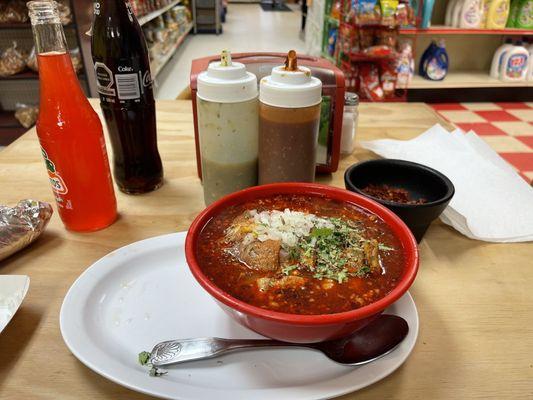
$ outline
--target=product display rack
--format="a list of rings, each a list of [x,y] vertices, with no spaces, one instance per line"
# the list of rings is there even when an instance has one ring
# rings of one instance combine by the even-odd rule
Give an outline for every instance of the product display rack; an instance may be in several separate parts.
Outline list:
[[[421,13],[423,2],[419,4],[417,24],[413,27],[400,27],[398,31],[401,38],[408,38],[412,40],[415,60],[415,74],[404,95],[397,100],[420,101],[484,101],[488,99],[496,101],[529,101],[533,100],[532,82],[525,81],[513,82],[500,81],[489,76],[489,71],[494,51],[508,38],[519,40],[533,38],[533,30],[515,28],[489,29],[484,28],[470,29],[457,28],[443,25],[448,0],[435,1],[430,28],[420,28]],[[433,81],[422,78],[417,73],[421,55],[432,41],[444,38],[450,61],[448,74],[443,81]],[[348,60],[338,60],[338,54],[331,55],[328,49],[330,28],[336,26],[342,27],[344,23],[331,17],[332,0],[327,0],[323,8],[324,18],[321,33],[322,37],[321,56],[335,63],[347,73],[349,83],[350,75],[357,72],[350,68],[356,63],[367,62],[377,62],[380,60],[368,58],[360,54],[351,54]],[[337,35],[337,42],[342,34],[340,28]],[[344,0],[341,10],[345,10],[344,4],[350,0]]]
[[[14,117],[14,112],[17,104],[37,105],[39,101],[39,76],[37,72],[27,69],[18,74],[0,78],[0,146],[7,144],[26,131]],[[14,40],[19,48],[29,52],[34,45],[31,24],[27,23],[0,23],[0,50],[11,46]],[[72,22],[63,26],[69,49],[81,48],[79,27],[74,6],[74,0],[70,0],[70,4],[72,16]],[[85,62],[78,74],[81,86],[85,93],[89,93],[88,77]]]
[[[177,50],[194,27],[194,23],[191,23],[182,34],[178,39],[173,47],[163,57],[160,62],[152,66],[152,73],[155,80],[168,62],[174,55]]]
[[[218,34],[222,33],[222,13],[223,9],[221,0],[195,0],[194,13],[196,23],[195,28],[195,33],[199,32],[204,33],[214,33]]]
[[[347,90],[360,93],[359,82],[359,67],[364,64],[374,64],[380,69],[387,64],[394,63],[398,56],[396,47],[391,54],[385,55],[373,55],[365,53],[361,50],[357,51],[353,50],[353,42],[366,30],[370,30],[374,32],[383,31],[387,31],[399,38],[400,30],[415,29],[417,27],[409,28],[401,28],[397,26],[391,26],[379,23],[363,24],[356,23],[349,16],[352,4],[352,0],[340,0],[340,14],[339,29],[337,33],[337,37],[335,53],[333,60],[345,73],[347,85]],[[394,95],[378,100],[381,102],[400,102],[407,101],[407,88],[394,89]],[[347,55],[343,55],[342,42],[348,41],[350,49]],[[416,37],[411,38],[413,51],[414,52]],[[361,102],[372,101],[360,95]],[[420,19],[420,14],[415,17],[417,26]],[[419,11],[423,4],[421,1]],[[326,30],[324,35],[327,36]]]
[[[432,40],[444,39],[450,60],[449,72],[443,81],[429,81],[415,74],[409,88],[409,99],[415,101],[435,101],[438,97],[444,101],[485,101],[489,99],[495,101],[529,101],[533,100],[532,82],[525,81],[513,82],[506,82],[490,77],[489,72],[494,52],[504,42],[505,38],[517,39],[533,37],[533,30],[513,28],[493,29],[480,28],[472,29],[458,28],[444,25],[444,16],[449,0],[436,1],[433,10],[430,28],[401,29],[399,34],[409,37],[416,37],[416,55],[420,56]],[[416,71],[419,64],[419,56],[415,60]]]
[[[425,35],[495,35],[518,36],[533,36],[533,30],[513,28],[495,29],[487,29],[483,28],[469,29],[458,28],[441,25],[436,25],[428,28],[400,28],[400,34],[408,35],[410,34]]]
[[[165,6],[159,9],[142,16],[138,17],[138,21],[141,26],[142,26],[156,18],[162,15],[177,5],[181,4],[181,0],[173,0],[172,2]]]

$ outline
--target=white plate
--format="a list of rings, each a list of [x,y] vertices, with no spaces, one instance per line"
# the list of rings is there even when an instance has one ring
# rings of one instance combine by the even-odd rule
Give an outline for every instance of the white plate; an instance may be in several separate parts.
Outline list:
[[[28,291],[30,280],[28,276],[20,275],[0,275],[0,334],[8,324],[20,306]]]
[[[414,347],[418,332],[418,316],[414,302],[408,293],[386,311],[406,318],[410,328],[408,336],[394,352],[370,364],[357,368],[338,365],[318,352],[300,349],[263,349],[230,354],[220,358],[174,366],[164,377],[150,377],[145,369],[137,363],[137,354],[143,350],[150,351],[157,342],[171,339],[214,336],[228,338],[262,338],[259,335],[237,324],[223,313],[208,294],[199,286],[188,270],[184,253],[185,233],[177,233],[140,241],[114,251],[96,262],[79,277],[66,295],[60,314],[61,331],[66,344],[75,356],[92,370],[119,384],[140,392],[170,399],[214,399],[221,400],[248,399],[305,400],[330,398],[363,388],[389,375],[404,362]]]

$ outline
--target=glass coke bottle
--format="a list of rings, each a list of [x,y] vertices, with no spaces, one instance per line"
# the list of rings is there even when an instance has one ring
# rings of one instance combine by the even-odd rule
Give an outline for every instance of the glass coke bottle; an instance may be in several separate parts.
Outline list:
[[[92,32],[92,54],[101,104],[113,149],[114,173],[115,180],[120,190],[129,194],[139,194],[155,190],[163,184],[163,168],[157,145],[155,105],[147,46],[140,26],[128,1],[120,0],[107,1],[97,0],[94,3],[94,18]]]

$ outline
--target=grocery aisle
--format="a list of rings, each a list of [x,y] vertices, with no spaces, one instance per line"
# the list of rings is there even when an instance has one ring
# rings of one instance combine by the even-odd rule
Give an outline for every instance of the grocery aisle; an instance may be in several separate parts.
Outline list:
[[[294,48],[297,52],[304,51],[305,45],[300,34],[301,14],[299,5],[288,4],[293,12],[263,12],[259,4],[230,4],[222,35],[208,34],[190,35],[172,59],[161,73],[156,82],[156,99],[175,99],[182,90],[186,88],[189,82],[190,65],[193,59],[219,53],[223,49],[228,49],[233,52],[262,51],[270,51],[285,52]]]

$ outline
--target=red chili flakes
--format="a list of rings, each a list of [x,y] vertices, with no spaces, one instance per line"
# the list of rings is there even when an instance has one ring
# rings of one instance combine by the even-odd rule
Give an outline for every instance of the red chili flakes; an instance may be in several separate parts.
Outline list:
[[[412,198],[407,190],[401,188],[397,188],[386,185],[385,184],[381,185],[370,184],[362,190],[369,195],[378,198],[382,200],[405,204],[422,204],[427,203],[427,199],[421,198],[416,200]]]

